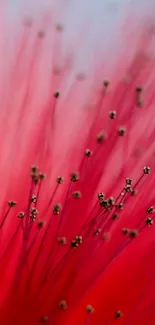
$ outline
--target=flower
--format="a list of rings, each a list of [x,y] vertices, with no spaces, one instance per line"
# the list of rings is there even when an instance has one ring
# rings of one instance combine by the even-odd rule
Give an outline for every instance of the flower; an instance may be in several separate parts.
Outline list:
[[[155,174],[154,153],[155,122],[154,115],[154,67],[155,59],[153,48],[155,38],[153,25],[143,23],[132,28],[138,32],[131,42],[131,56],[127,55],[130,49],[123,53],[123,61],[118,57],[116,66],[110,80],[102,77],[102,61],[93,66],[95,74],[86,75],[83,71],[75,74],[73,83],[70,71],[74,72],[73,61],[76,57],[76,53],[63,58],[61,62],[54,57],[51,65],[50,28],[53,24],[50,15],[45,14],[41,29],[38,20],[27,19],[20,27],[19,35],[13,34],[16,47],[12,46],[7,57],[2,57],[1,76],[4,76],[4,84],[0,85],[1,103],[0,136],[0,175],[1,179],[0,204],[0,323],[4,325],[21,325],[58,324],[91,325],[96,324],[111,325],[116,324],[133,325],[154,324],[155,319],[154,306],[155,273],[154,252],[155,243],[154,228],[155,209],[154,186]],[[53,35],[60,45],[65,31],[62,24],[56,24]]]

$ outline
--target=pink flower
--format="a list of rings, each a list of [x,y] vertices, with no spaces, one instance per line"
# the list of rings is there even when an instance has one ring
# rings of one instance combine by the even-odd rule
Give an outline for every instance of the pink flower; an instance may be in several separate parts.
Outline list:
[[[155,148],[154,144],[155,134],[154,100],[155,86],[154,26],[147,20],[133,25],[132,31],[137,32],[133,38],[121,39],[121,50],[116,49],[115,65],[111,55],[102,59],[102,49],[95,58],[95,62],[88,59],[88,73],[76,66],[77,53],[71,49],[71,54],[60,50],[66,35],[62,24],[53,24],[53,17],[46,13],[42,18],[12,24],[14,34],[9,27],[9,20],[4,20],[4,30],[0,42],[1,51],[0,114],[0,175],[1,179],[0,206],[0,323],[4,325],[37,325],[41,324],[56,325],[92,325],[96,324],[111,325],[115,324],[130,325],[153,325],[155,321],[154,305],[155,273],[155,262],[154,258],[155,238],[154,220],[155,216],[154,180],[155,166]],[[106,70],[110,76],[110,81],[104,78]],[[131,36],[123,31],[122,35]],[[6,41],[8,50],[6,54]]]

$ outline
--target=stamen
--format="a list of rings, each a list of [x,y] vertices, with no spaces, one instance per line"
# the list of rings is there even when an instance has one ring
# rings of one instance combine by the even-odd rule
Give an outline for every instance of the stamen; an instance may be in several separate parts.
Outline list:
[[[126,184],[128,185],[132,185],[132,179],[130,178],[126,178]]]
[[[39,167],[35,165],[31,166],[31,173],[34,174],[38,174],[39,170]]]
[[[18,218],[21,219],[24,217],[25,213],[23,212],[19,212],[18,214]]]
[[[95,310],[93,306],[89,304],[86,306],[86,311],[89,313],[93,313]]]
[[[72,248],[76,248],[80,246],[82,243],[82,236],[76,236],[74,240],[71,241],[71,246]]]
[[[77,199],[81,198],[81,192],[80,191],[77,191],[73,192],[73,196],[76,200]]]
[[[43,228],[45,224],[43,220],[38,220],[38,228],[41,229]]]
[[[46,315],[45,315],[41,317],[41,322],[43,323],[47,323],[49,320],[48,316]]]
[[[100,201],[104,200],[105,194],[103,192],[99,192],[101,193],[98,193],[98,197],[99,201]]]
[[[53,210],[54,215],[59,215],[60,211],[62,208],[61,204],[58,203],[54,205]]]
[[[108,80],[104,80],[103,83],[106,89],[109,85],[110,83]]]
[[[119,309],[117,312],[116,310],[115,317],[116,319],[121,318],[123,314],[122,313]]]
[[[58,242],[62,245],[66,245],[67,243],[67,241],[66,237],[61,237],[63,238],[58,238]]]
[[[118,135],[123,136],[125,136],[126,132],[126,128],[124,127],[120,127],[118,130]]]
[[[79,173],[77,172],[75,172],[71,174],[71,181],[73,182],[77,182],[79,179]]]
[[[67,304],[66,300],[61,300],[63,301],[60,301],[59,305],[60,309],[65,310],[67,309]]]
[[[84,325],[89,325],[90,324],[91,314],[94,313],[95,310],[92,305],[87,305],[86,307],[86,311],[87,313]]]
[[[119,218],[119,214],[118,213],[114,213],[112,216],[112,220],[115,220]]]
[[[152,206],[148,208],[147,211],[148,214],[153,214],[151,213],[155,212],[155,210],[153,206]]]
[[[124,204],[122,203],[120,203],[116,205],[116,208],[120,210],[123,210]]]
[[[39,179],[42,180],[46,178],[46,174],[45,174],[41,172],[39,172]]]
[[[138,186],[141,180],[142,180],[145,175],[149,175],[151,172],[151,170],[149,166],[145,166],[143,169],[143,173],[137,181],[133,187],[131,192],[133,196],[134,194],[135,196],[135,192],[133,192],[137,186],[137,184]]]
[[[64,177],[58,176],[57,178],[57,182],[58,184],[62,184],[64,179],[62,178]]]
[[[37,201],[37,196],[35,195],[33,195],[31,199],[32,204],[33,203],[36,203]]]
[[[129,235],[132,239],[136,238],[139,234],[139,231],[136,229],[132,229],[131,231],[130,229]]]
[[[8,204],[9,207],[12,208],[10,207],[15,207],[17,203],[18,202],[13,201],[9,201]]]
[[[62,32],[63,30],[64,29],[62,24],[58,24],[56,25],[56,29],[58,32]]]
[[[34,184],[37,184],[39,180],[39,170],[38,166],[34,165],[31,167],[31,174],[30,172],[31,176],[32,180],[33,180]]]
[[[153,219],[151,218],[147,218],[146,220],[146,224],[149,226],[153,225]]]
[[[130,185],[126,185],[124,188],[125,191],[129,193],[131,192],[131,186]]]
[[[112,111],[110,112],[109,113],[109,118],[111,119],[115,119],[116,117],[116,111]]]
[[[60,94],[60,91],[59,93],[58,91],[54,93],[54,97],[57,98],[59,98]]]
[[[130,229],[126,228],[123,228],[122,231],[123,234],[127,236],[130,234]]]
[[[151,173],[151,170],[149,166],[145,166],[143,170],[145,175],[146,173],[147,175]]]
[[[7,218],[11,208],[15,207],[16,206],[16,202],[14,201],[9,201],[8,204],[8,209],[5,214],[1,222],[0,223],[0,230],[2,228]]]
[[[30,218],[33,222],[36,221],[37,213],[38,215],[38,210],[37,209],[33,207],[33,208],[30,209]]]
[[[85,154],[87,157],[91,157],[93,153],[92,152],[91,150],[87,149],[86,148]]]
[[[104,140],[106,139],[106,133],[105,132],[101,132],[96,136],[96,140],[99,144],[100,143]]]

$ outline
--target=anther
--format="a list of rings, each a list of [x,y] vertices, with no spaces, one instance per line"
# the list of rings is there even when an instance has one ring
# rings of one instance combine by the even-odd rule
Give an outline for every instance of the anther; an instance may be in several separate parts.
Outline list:
[[[87,157],[91,157],[92,155],[92,151],[88,149],[86,149],[85,154]]]
[[[93,313],[95,310],[93,306],[89,304],[86,306],[86,311],[89,313]]]
[[[57,178],[57,182],[58,184],[62,184],[63,182],[63,177],[59,176]]]
[[[76,191],[74,192],[73,193],[73,197],[77,199],[81,198],[81,192],[80,191]]]
[[[108,80],[104,80],[103,83],[105,87],[109,87],[108,86],[110,82]]]
[[[149,226],[153,225],[153,219],[149,217],[149,218],[146,219],[146,224]]]
[[[151,170],[149,166],[146,166],[143,168],[144,174],[150,174]]]
[[[116,310],[115,317],[116,319],[117,317],[117,319],[121,317],[122,317],[122,313],[119,309],[117,312]]]
[[[38,213],[38,210],[35,208],[31,208],[30,211],[30,218],[33,222],[36,221],[36,217]]]
[[[25,213],[23,212],[19,212],[17,217],[20,219],[22,219],[24,217]]]
[[[63,25],[59,24],[56,25],[56,30],[60,32],[63,31]]]
[[[37,174],[39,170],[38,166],[34,165],[32,166],[31,167],[31,171],[33,174]]]
[[[47,323],[49,319],[47,315],[45,315],[41,317],[41,322],[43,323]]]
[[[18,202],[13,201],[9,201],[8,204],[9,207],[12,208],[10,207],[15,207],[17,203]]]
[[[103,200],[105,196],[106,195],[102,192],[99,192],[98,194],[98,198],[99,200]]]
[[[62,310],[66,310],[67,308],[67,304],[66,300],[62,300],[61,302],[60,300],[59,306]]]
[[[79,179],[79,175],[76,171],[75,173],[72,173],[71,176],[71,181],[73,182],[77,182]]]
[[[78,247],[79,246],[76,241],[77,240],[72,240],[71,243],[71,247],[74,248]]]
[[[39,175],[36,173],[32,173],[31,176],[34,183],[35,184],[37,184],[39,180]]]
[[[116,205],[115,204],[115,199],[113,197],[109,197],[111,198],[107,198],[109,199],[107,200],[109,205],[112,206]]]
[[[38,223],[38,228],[41,229],[43,228],[45,223],[44,222],[43,220],[39,220]]]
[[[115,119],[116,117],[116,111],[110,111],[109,114],[109,118],[111,119]]]
[[[122,202],[116,205],[116,207],[117,209],[122,210],[124,205],[123,204]]]
[[[114,213],[112,216],[112,220],[117,220],[119,218],[119,214],[118,213]]]
[[[123,235],[129,235],[130,233],[130,229],[126,228],[123,228],[122,231]]]
[[[131,186],[130,185],[126,185],[124,188],[125,191],[129,193],[131,190]]]
[[[36,215],[30,215],[30,217],[31,221],[35,222],[36,220]]]
[[[38,214],[38,210],[35,208],[33,206],[30,210],[31,214],[36,215]]]
[[[143,90],[143,88],[139,86],[136,87],[136,92],[139,93],[141,93]]]
[[[132,183],[132,179],[128,178],[126,178],[126,183],[127,185],[131,185]]]
[[[58,238],[58,244],[59,242],[62,246],[63,245],[67,244],[67,241],[66,237],[61,237],[63,238]]]
[[[148,208],[147,211],[148,214],[152,214],[155,210],[153,206],[152,206]]]
[[[60,96],[60,91],[59,93],[58,91],[54,93],[54,97],[57,98]]]
[[[82,236],[76,236],[75,239],[76,241],[79,245],[82,244]]]
[[[46,178],[46,174],[42,173],[41,171],[39,174],[39,179],[43,180],[44,179]]]
[[[137,194],[137,190],[133,189],[132,188],[130,192],[131,196],[135,196]]]
[[[61,205],[59,204],[55,204],[53,208],[53,212],[55,215],[59,215],[61,209]]]
[[[130,230],[130,233],[129,234],[131,238],[136,238],[139,234],[138,230],[134,229]]]
[[[118,134],[121,136],[125,136],[126,132],[126,131],[125,127],[120,127],[118,130]]]
[[[104,200],[100,200],[100,205],[101,207],[108,208],[108,200],[102,199]]]
[[[37,202],[37,198],[34,194],[31,198],[31,202],[36,203]]]
[[[71,241],[71,247],[75,248],[79,247],[82,243],[82,236],[76,236],[74,240]]]
[[[106,135],[105,132],[101,132],[96,136],[96,140],[99,144],[100,143],[104,140],[106,139]]]

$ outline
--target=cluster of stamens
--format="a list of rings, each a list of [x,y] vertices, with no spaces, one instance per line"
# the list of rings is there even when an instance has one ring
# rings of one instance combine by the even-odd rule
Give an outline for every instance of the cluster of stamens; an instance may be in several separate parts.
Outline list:
[[[107,198],[103,192],[98,192],[98,199],[97,203],[99,206],[101,215],[98,217],[100,218],[98,224],[96,222],[96,229],[92,228],[93,232],[92,238],[95,234],[97,240],[102,239],[101,242],[111,240],[111,235],[109,231],[110,227],[105,230],[102,221],[102,217],[106,216],[108,218],[108,222],[116,220],[120,217],[121,212],[124,208],[125,202],[124,198],[129,197],[136,191],[135,187],[139,184],[139,179],[134,187],[132,184],[133,182],[131,178],[126,178],[124,187],[117,199],[111,196]],[[32,222],[36,221],[38,213],[37,207],[38,195],[34,194],[30,196],[29,203],[29,215]],[[39,168],[36,166],[31,166],[31,177],[34,185],[39,185],[34,187],[38,190],[40,182],[45,178],[45,174],[39,172]],[[136,229],[122,228],[122,234],[129,237],[131,240],[135,238],[140,234],[140,230],[135,228]],[[84,236],[79,235],[74,238],[70,243],[71,248],[74,249],[79,247],[82,245]],[[64,207],[62,208],[61,204],[57,203],[53,205],[53,214],[59,216],[61,209],[63,216]],[[57,242],[61,245],[58,247],[65,245],[67,246],[67,237],[59,237],[59,231],[56,237]],[[76,183],[79,179],[79,173],[75,172],[70,175],[71,182]],[[68,308],[66,300],[62,300],[58,303],[61,310],[65,310]],[[77,199],[81,198],[81,191],[77,190],[72,193],[72,197]],[[152,226],[153,222],[153,217],[147,216],[146,219],[145,225]],[[147,215],[152,215],[155,211],[154,206],[147,207]],[[40,219],[41,220],[37,220],[37,225],[39,229],[43,228],[45,223],[44,220]],[[94,312],[94,307],[91,305],[87,305],[86,308],[87,313],[90,314]],[[143,167],[143,175],[147,175],[150,174],[150,167]],[[58,176],[56,180],[57,184],[62,184],[64,177]],[[41,318],[41,323],[47,323],[49,319],[46,315]],[[122,313],[119,309],[115,314],[116,320],[122,316]],[[9,208],[15,207],[16,203],[15,201],[9,201],[8,204]],[[23,219],[25,215],[25,212],[19,212],[17,216],[19,219]],[[86,157],[91,157],[92,153],[88,148],[85,152]],[[114,120],[116,116],[115,112],[110,112],[109,117]],[[140,179],[142,179],[142,175]],[[61,214],[60,217],[61,220]]]
[[[89,175],[93,175],[93,169],[91,165],[92,161],[94,164],[94,158],[103,160],[103,166],[105,163],[105,169],[107,168],[109,160],[111,165],[111,159],[110,155],[113,150],[115,158],[115,148],[117,151],[117,146],[115,147],[115,142],[111,141],[111,134],[115,133],[115,137],[118,142],[116,145],[123,142],[123,146],[129,147],[129,154],[130,152],[130,144],[128,144],[128,135],[130,139],[130,132],[133,126],[128,124],[128,118],[129,116],[129,121],[132,116],[132,110],[128,111],[128,107],[126,111],[120,110],[121,101],[120,99],[119,105],[115,105],[115,101],[113,106],[106,109],[111,101],[108,101],[105,106],[107,121],[104,121],[105,115],[102,116],[102,110],[103,108],[101,103],[99,111],[92,124],[92,134],[96,135],[96,139],[90,139],[95,141],[93,145],[93,141],[88,142],[85,148],[88,148],[82,151],[82,161],[83,165],[79,168],[79,172],[72,172],[70,175],[68,183],[69,183],[68,188],[66,192],[62,194],[59,193],[60,186],[58,185],[63,183],[64,179],[62,176],[58,176],[55,181],[56,183],[54,189],[49,186],[49,190],[52,190],[51,197],[49,202],[45,202],[45,208],[41,214],[40,208],[41,204],[38,203],[40,196],[40,189],[42,186],[42,182],[46,177],[45,173],[40,172],[39,167],[35,165],[32,166],[30,170],[31,185],[27,205],[20,207],[21,211],[19,210],[15,213],[16,221],[20,228],[16,230],[21,229],[23,237],[22,238],[23,241],[21,246],[23,250],[22,253],[24,257],[24,262],[22,266],[25,268],[23,273],[21,265],[19,263],[20,269],[19,267],[18,277],[22,276],[26,274],[26,281],[22,281],[21,282],[22,294],[22,298],[24,296],[23,291],[24,286],[23,283],[28,284],[26,288],[26,304],[23,304],[24,308],[27,307],[29,297],[31,298],[31,289],[32,280],[34,275],[34,293],[32,288],[35,307],[36,310],[35,298],[38,303],[37,307],[39,311],[38,305],[43,309],[39,315],[39,322],[46,324],[57,324],[61,323],[61,317],[57,321],[57,313],[61,316],[64,316],[66,312],[65,312],[73,303],[73,309],[71,306],[71,314],[78,302],[80,302],[84,294],[85,286],[87,291],[87,280],[85,276],[86,286],[83,280],[82,282],[83,288],[76,292],[75,297],[78,297],[73,301],[75,290],[77,290],[77,282],[74,288],[74,280],[72,284],[74,289],[73,295],[70,295],[70,291],[67,291],[67,295],[62,295],[63,290],[70,290],[68,283],[75,275],[75,280],[78,272],[79,263],[75,263],[74,266],[75,266],[73,270],[69,269],[69,273],[65,272],[64,271],[62,283],[56,283],[61,277],[61,273],[67,266],[71,267],[72,263],[68,262],[69,258],[72,258],[72,256],[79,257],[73,261],[80,261],[80,268],[87,265],[87,255],[89,258],[90,252],[94,258],[96,254],[98,257],[95,261],[92,259],[94,264],[100,262],[99,259],[101,255],[102,263],[99,265],[100,269],[97,269],[96,264],[92,270],[92,274],[90,274],[90,279],[96,280],[95,276],[101,273],[101,268],[105,270],[111,261],[113,262],[116,257],[118,253],[117,248],[118,247],[119,252],[123,250],[126,243],[133,244],[138,236],[140,238],[142,230],[147,227],[147,231],[149,231],[154,222],[155,214],[155,209],[152,205],[145,207],[144,215],[142,217],[139,221],[140,221],[137,226],[135,219],[131,220],[135,223],[131,226],[130,221],[130,206],[128,211],[125,210],[127,206],[128,200],[134,201],[136,206],[136,199],[138,196],[135,199],[134,197],[139,191],[139,183],[145,179],[145,175],[149,175],[151,171],[150,166],[144,166],[142,174],[136,183],[129,177],[125,179],[121,185],[121,192],[117,193],[119,195],[115,197],[115,193],[110,193],[111,183],[107,187],[107,194],[99,191],[95,204],[91,210],[90,214],[86,215],[87,207],[89,208],[89,202],[93,201],[93,190],[91,191],[93,187]],[[116,243],[116,251],[112,252],[111,251],[115,245],[112,244],[108,252],[109,254],[105,254],[105,257],[102,259],[102,251],[99,251],[96,253],[96,249],[104,248],[106,246],[108,251],[108,244],[103,243],[106,241],[111,240],[111,236],[116,234],[115,230],[118,230],[118,234],[122,239]],[[141,111],[143,111],[138,108],[142,108],[144,103],[143,96],[143,89],[140,85],[135,88],[134,86],[134,109]],[[108,325],[112,324],[114,320],[115,323],[123,322],[123,319],[119,320],[123,316],[124,310],[123,312],[116,308],[121,308],[121,306],[118,306],[118,299],[116,299],[117,306],[112,312],[112,318],[110,314],[110,317],[104,322]],[[85,198],[85,192],[87,194],[87,189],[83,190],[82,186],[85,180],[83,176],[84,164],[87,165],[88,171],[90,171],[86,177],[88,176],[88,188],[89,186],[89,179],[91,184],[90,191],[88,189],[88,194],[91,193],[90,201],[86,201],[86,205],[84,202]],[[82,325],[88,325],[91,323],[88,319],[95,316],[90,314],[95,313],[95,308],[90,304],[84,306],[85,315],[86,319],[85,323],[79,323]],[[55,88],[52,92],[52,99],[54,103],[54,107],[50,108],[49,113],[53,112],[57,104],[61,95],[59,88]],[[109,80],[102,80],[101,94],[103,98],[105,94],[111,94],[110,84]],[[81,218],[76,230],[77,232],[72,233],[72,229],[74,222],[70,222],[70,210],[72,215],[75,211],[75,220],[77,217]],[[55,76],[53,77],[59,79],[63,74],[63,66],[60,61],[61,66],[52,67],[52,71]],[[7,204],[7,211],[1,223],[1,227],[5,221],[6,217],[13,209],[17,203],[16,201],[9,201]],[[93,180],[96,176],[96,183],[94,187],[96,192],[97,185],[100,181],[100,177],[102,177],[102,172],[104,175],[104,168],[100,170],[100,166],[97,171],[96,170],[92,178]],[[36,34],[37,40],[38,41],[44,44],[44,39],[46,35],[46,31],[43,29],[39,29]],[[60,22],[54,26],[57,36],[63,31],[64,27]],[[48,289],[51,290],[50,300],[47,305],[47,315],[45,306],[42,306],[42,302],[49,298],[48,293]],[[76,75],[76,80],[81,81],[85,79],[85,74],[82,72]],[[17,322],[15,317],[10,320],[14,323],[22,324],[22,320],[18,320],[18,314],[17,317]],[[120,219],[121,217],[124,221],[123,226],[126,226],[122,228],[123,229],[119,228],[120,222],[119,224]],[[28,27],[32,27],[32,20],[24,22]],[[58,195],[60,195],[60,201],[62,204],[56,202]],[[126,77],[129,78],[128,87],[132,74],[131,70],[131,75],[129,70],[129,76]],[[15,293],[15,299],[17,295],[17,303],[18,301],[18,290]],[[42,283],[42,281],[44,286],[44,290],[40,290]],[[118,223],[118,229],[115,227],[111,227],[116,224],[114,223]],[[34,246],[34,251],[30,254],[31,246],[33,250],[33,244]],[[126,174],[126,169],[124,174],[122,173],[119,181],[121,182],[122,175]],[[108,182],[107,180],[110,174],[109,170],[109,174],[105,182],[106,185]],[[72,208],[71,204],[76,208],[77,206],[77,211]],[[100,124],[100,129],[98,129],[98,122],[100,118],[99,126]],[[19,308],[17,308],[17,313],[19,312],[20,304],[19,300]],[[35,295],[35,286],[37,287],[36,296]],[[108,255],[108,263],[106,260],[106,255]],[[48,238],[48,229],[50,233],[50,236]],[[42,261],[46,261],[42,267]],[[133,304],[135,298],[130,302]],[[114,133],[112,128],[116,128]],[[99,150],[101,146],[101,155]],[[43,236],[40,235],[40,232],[43,233]],[[82,245],[81,249],[76,249],[81,246]],[[105,268],[102,266],[105,262]],[[139,289],[139,286],[136,293],[136,296]],[[112,259],[109,258],[111,253]],[[117,234],[115,238],[117,242]],[[67,231],[70,232],[70,234],[67,234]],[[30,269],[30,277],[29,274],[29,267]],[[33,301],[33,299],[30,299],[30,302]],[[29,305],[27,310],[30,310]],[[121,98],[120,94],[117,96]],[[50,115],[49,120],[52,119]],[[108,148],[107,153],[106,150],[107,146]],[[68,169],[71,167],[67,165]],[[81,226],[81,219],[83,224]],[[43,228],[42,232],[39,230]],[[77,237],[74,235],[78,233]],[[25,237],[27,241],[25,244]],[[29,260],[29,255],[32,255],[30,258]],[[140,309],[139,305],[137,310]],[[47,14],[47,20],[49,19]],[[58,257],[60,252],[60,258]],[[20,285],[19,287],[19,292],[20,292]],[[15,290],[18,289],[15,286]],[[39,213],[38,210],[38,205],[39,207]],[[133,227],[131,230],[130,226]],[[106,162],[104,163],[104,158]],[[78,209],[78,204],[80,208]],[[136,215],[136,210],[134,212]],[[55,226],[52,228],[53,224]],[[80,255],[81,251],[83,253]],[[80,275],[83,273],[81,271]],[[23,321],[27,322],[25,319]],[[66,228],[67,230],[65,234]],[[39,264],[39,268],[37,268]],[[80,298],[78,296],[79,293]],[[53,315],[51,315],[53,311]],[[129,321],[125,321],[125,323]],[[115,220],[119,219],[118,221]],[[106,291],[105,296],[106,298]],[[10,297],[9,302],[10,304]],[[14,310],[13,315],[14,317]]]

